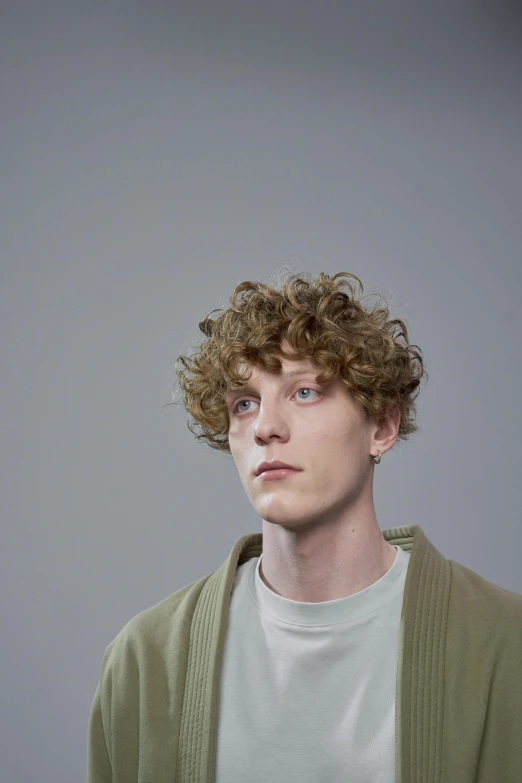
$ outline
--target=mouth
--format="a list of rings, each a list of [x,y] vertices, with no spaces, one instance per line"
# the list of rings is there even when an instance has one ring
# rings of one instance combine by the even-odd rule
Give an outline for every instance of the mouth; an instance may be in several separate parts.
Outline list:
[[[257,475],[257,479],[261,480],[282,479],[286,478],[301,472],[300,469],[297,469],[285,467],[286,468],[278,468],[266,469],[261,472]]]
[[[279,460],[274,460],[268,461],[268,460],[260,463],[257,468],[255,472],[256,476],[258,476],[263,472],[274,470],[285,469],[296,471],[302,470],[296,466],[284,462]]]

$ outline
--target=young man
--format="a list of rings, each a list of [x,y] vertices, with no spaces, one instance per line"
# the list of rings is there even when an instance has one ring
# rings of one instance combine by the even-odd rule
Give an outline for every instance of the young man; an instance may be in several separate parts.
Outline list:
[[[423,375],[423,365],[402,321],[388,321],[388,310],[367,310],[333,278],[323,274],[314,282],[292,278],[281,291],[258,283],[243,283],[233,292],[231,307],[218,320],[199,324],[208,338],[191,364],[192,377],[179,370],[185,405],[210,445],[232,455],[246,493],[262,521],[262,532],[241,537],[220,568],[131,619],[106,650],[89,722],[89,783],[207,783],[356,781],[360,783],[514,783],[522,778],[522,596],[495,585],[439,553],[418,525],[405,525],[381,532],[375,513],[372,484],[375,466],[397,441],[415,431],[413,394]],[[246,289],[251,295],[238,305],[237,294]],[[398,323],[405,345],[393,334]]]

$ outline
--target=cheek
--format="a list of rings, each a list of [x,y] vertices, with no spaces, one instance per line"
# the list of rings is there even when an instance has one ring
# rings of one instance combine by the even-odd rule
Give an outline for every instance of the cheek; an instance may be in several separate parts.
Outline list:
[[[345,426],[344,428],[339,427],[337,421],[330,421],[307,431],[305,435],[305,439],[309,449],[313,454],[320,451],[323,458],[338,458],[340,454],[350,449],[356,437],[355,433]]]
[[[249,458],[249,451],[243,444],[236,439],[229,437],[229,444],[233,460],[238,471],[241,476],[245,475],[252,467]]]
[[[361,461],[361,442],[359,434],[353,428],[341,430],[334,428],[329,429],[323,428],[312,433],[310,439],[312,446],[309,452],[310,463],[314,468],[315,475],[319,476],[330,484],[330,476],[338,482],[339,476],[346,475],[349,483],[349,476],[353,475]]]
[[[229,421],[229,426],[228,433],[229,441],[237,436],[238,430],[238,426],[237,422],[235,418],[230,418]]]

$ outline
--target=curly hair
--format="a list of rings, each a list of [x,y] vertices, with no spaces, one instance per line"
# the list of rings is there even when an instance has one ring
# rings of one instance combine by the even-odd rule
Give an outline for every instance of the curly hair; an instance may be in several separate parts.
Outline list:
[[[397,440],[406,440],[417,430],[415,401],[422,378],[427,375],[419,346],[409,344],[407,325],[400,319],[390,320],[388,306],[363,307],[352,280],[357,281],[362,294],[364,288],[359,278],[350,273],[341,272],[331,276],[321,271],[316,279],[305,273],[291,274],[278,288],[261,282],[245,281],[236,286],[230,298],[230,307],[213,309],[199,324],[199,330],[208,337],[191,357],[177,356],[175,370],[183,393],[182,404],[193,419],[186,424],[198,441],[205,440],[210,447],[231,454],[228,437],[229,417],[226,401],[227,387],[241,388],[251,376],[240,372],[240,366],[252,365],[274,373],[282,369],[281,356],[289,359],[310,358],[321,370],[315,381],[321,385],[337,375],[363,411],[367,420],[378,421],[397,406],[401,414]],[[285,341],[291,352],[285,352],[281,344]],[[215,312],[222,312],[214,321],[210,316]]]

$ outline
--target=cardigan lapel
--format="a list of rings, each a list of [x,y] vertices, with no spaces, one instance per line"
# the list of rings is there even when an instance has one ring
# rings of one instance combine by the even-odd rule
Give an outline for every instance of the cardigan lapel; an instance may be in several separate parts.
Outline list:
[[[439,783],[441,777],[443,742],[444,691],[445,686],[444,671],[451,573],[450,562],[432,545],[418,524],[383,531],[384,538],[390,543],[411,552],[405,584],[400,627],[396,689],[396,705],[395,778],[398,783]]]

